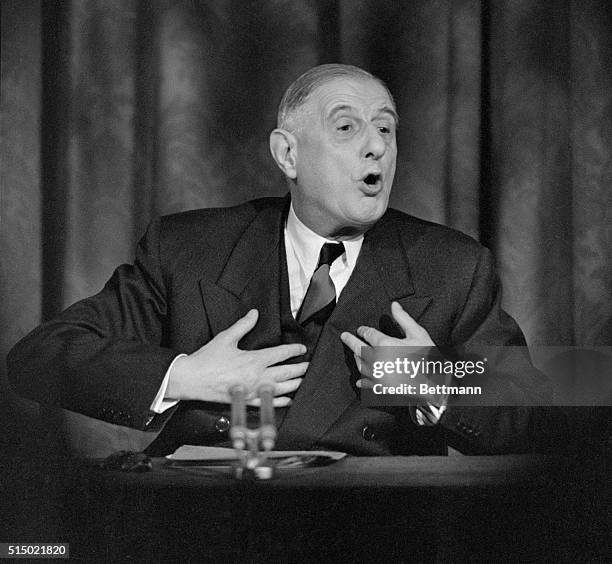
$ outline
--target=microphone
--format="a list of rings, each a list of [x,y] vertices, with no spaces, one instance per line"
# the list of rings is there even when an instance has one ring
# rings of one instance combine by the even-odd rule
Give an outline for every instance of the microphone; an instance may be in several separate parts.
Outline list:
[[[260,420],[259,437],[263,451],[271,451],[274,447],[277,433],[275,423],[274,406],[273,402],[274,396],[274,384],[262,384],[258,390],[258,396],[261,402],[260,407]]]
[[[236,384],[230,388],[229,393],[231,400],[231,421],[232,425],[230,429],[230,438],[234,449],[239,450],[244,450],[247,445],[247,425],[246,404],[247,390],[245,386],[241,384]]]
[[[231,401],[231,420],[230,437],[233,447],[237,452],[240,464],[235,469],[235,474],[237,478],[266,479],[272,478],[273,468],[266,463],[267,453],[273,450],[277,435],[274,407],[274,383],[266,383],[259,386],[257,390],[257,396],[260,400],[259,419],[259,428],[249,430],[247,420],[247,399],[250,391],[242,384],[234,384],[229,390]]]

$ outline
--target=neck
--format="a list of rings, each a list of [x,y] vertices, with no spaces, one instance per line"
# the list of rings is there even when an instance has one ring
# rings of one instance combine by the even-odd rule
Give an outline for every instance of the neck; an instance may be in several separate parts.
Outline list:
[[[365,234],[371,226],[366,227],[362,226],[342,226],[335,228],[329,227],[311,219],[303,214],[294,205],[293,209],[296,216],[306,227],[318,235],[326,239],[340,242],[359,238]]]

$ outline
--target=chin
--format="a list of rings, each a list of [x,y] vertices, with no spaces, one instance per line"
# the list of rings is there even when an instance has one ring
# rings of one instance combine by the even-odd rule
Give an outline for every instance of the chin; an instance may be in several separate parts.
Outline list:
[[[383,201],[378,201],[374,202],[365,209],[360,209],[359,213],[355,214],[355,219],[361,223],[365,225],[370,226],[377,222],[384,214],[387,208],[387,201],[386,199]]]
[[[357,231],[364,232],[371,228],[382,216],[384,213],[384,209],[383,212],[375,214],[366,215],[361,215],[357,217],[353,217],[346,223],[351,226]]]

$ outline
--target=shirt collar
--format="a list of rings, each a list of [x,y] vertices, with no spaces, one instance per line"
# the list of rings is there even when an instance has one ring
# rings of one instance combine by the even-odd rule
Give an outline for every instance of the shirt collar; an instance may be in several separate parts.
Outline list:
[[[287,219],[286,228],[287,235],[293,247],[296,256],[305,273],[311,275],[316,268],[321,248],[327,241],[333,243],[338,241],[329,240],[319,235],[306,226],[297,216],[294,211],[293,204],[291,203]],[[363,241],[363,234],[352,239],[342,241],[345,248],[345,255],[342,259],[346,261],[346,266],[352,270],[356,263]]]

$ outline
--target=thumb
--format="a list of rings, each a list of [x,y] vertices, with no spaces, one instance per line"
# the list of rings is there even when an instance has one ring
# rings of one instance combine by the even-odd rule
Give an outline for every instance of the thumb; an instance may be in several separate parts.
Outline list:
[[[237,346],[238,342],[249,332],[255,327],[258,319],[258,311],[255,309],[251,309],[245,316],[241,318],[228,328],[218,335],[221,335],[233,345]]]
[[[406,337],[413,336],[421,328],[418,324],[402,307],[398,302],[392,302],[391,307],[391,311],[394,319],[402,329]]]

